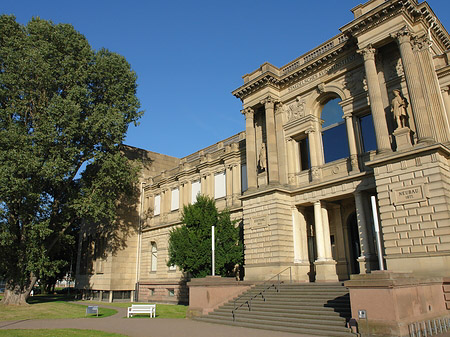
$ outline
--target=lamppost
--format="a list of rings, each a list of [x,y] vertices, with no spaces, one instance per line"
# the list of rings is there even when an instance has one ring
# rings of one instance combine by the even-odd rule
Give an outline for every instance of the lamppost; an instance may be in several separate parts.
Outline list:
[[[215,276],[215,227],[213,224],[212,229],[212,276]]]

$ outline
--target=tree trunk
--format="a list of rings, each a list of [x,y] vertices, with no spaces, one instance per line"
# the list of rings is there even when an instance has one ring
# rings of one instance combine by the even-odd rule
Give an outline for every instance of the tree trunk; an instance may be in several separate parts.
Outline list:
[[[6,285],[5,290],[4,296],[1,303],[5,305],[28,305],[27,300],[30,295],[30,293],[37,281],[37,277],[32,276],[30,284],[27,288],[23,288],[18,285],[15,285],[13,281],[8,281]]]

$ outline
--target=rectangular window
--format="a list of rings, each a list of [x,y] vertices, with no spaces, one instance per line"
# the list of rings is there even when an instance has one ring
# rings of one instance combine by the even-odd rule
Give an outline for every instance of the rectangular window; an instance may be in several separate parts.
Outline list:
[[[362,137],[363,152],[368,152],[377,149],[376,140],[372,115],[370,114],[359,118],[360,129],[361,139]]]
[[[225,172],[226,171],[215,174],[214,179],[214,184],[215,182],[214,189],[214,195],[215,199],[221,198],[226,196],[226,179]]]
[[[303,140],[298,141],[300,158],[300,171],[302,171],[310,169],[310,162],[309,147],[309,143],[308,138],[301,139]]]
[[[241,167],[241,192],[243,192],[247,190],[248,188],[247,173],[247,169],[246,164],[242,164]]]
[[[173,211],[179,209],[179,190],[178,188],[174,188],[173,190],[172,188],[171,199],[171,211]]]
[[[168,289],[168,296],[171,297],[175,296],[175,294],[174,289]]]
[[[191,188],[192,192],[191,197],[191,202],[194,203],[197,201],[197,195],[201,193],[201,184],[200,180],[199,180],[192,182]]]
[[[340,122],[327,127],[322,129],[322,139],[324,154],[325,163],[327,163],[343,158],[349,157],[349,153],[347,131],[346,127],[345,122]]]
[[[155,217],[156,215],[160,215],[161,196],[160,195],[156,195],[154,199],[154,213]]]

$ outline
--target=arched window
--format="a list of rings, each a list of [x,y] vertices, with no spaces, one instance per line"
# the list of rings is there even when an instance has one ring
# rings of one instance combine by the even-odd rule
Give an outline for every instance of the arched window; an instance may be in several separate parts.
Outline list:
[[[157,270],[157,247],[156,242],[151,242],[151,272],[156,272]]]
[[[345,122],[343,118],[343,113],[342,109],[338,103],[342,100],[340,98],[336,98],[327,102],[322,109],[321,119],[323,120],[322,129],[322,139],[325,163],[331,162],[343,158],[349,157],[349,153],[347,132]]]

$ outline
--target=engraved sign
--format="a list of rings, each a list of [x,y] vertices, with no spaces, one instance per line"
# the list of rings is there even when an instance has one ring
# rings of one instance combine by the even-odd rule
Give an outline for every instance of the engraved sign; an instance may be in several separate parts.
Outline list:
[[[392,191],[393,193],[393,203],[396,205],[405,204],[407,203],[418,202],[426,200],[424,193],[424,190],[422,185],[417,185],[415,186],[411,186],[403,188],[396,189]]]
[[[268,226],[267,217],[268,216],[260,216],[251,219],[251,229],[254,231],[259,231],[263,230]]]

